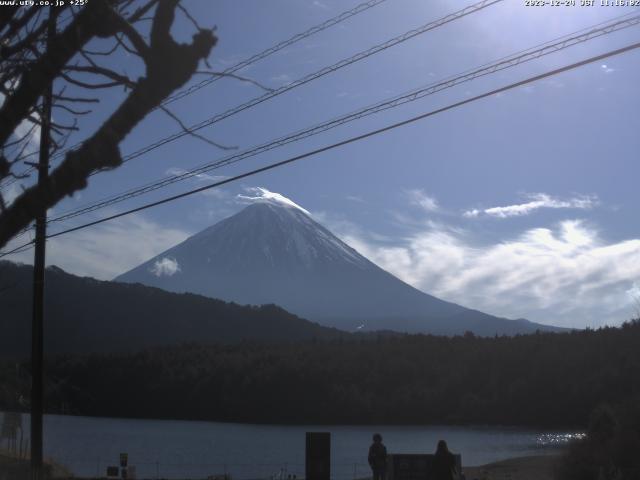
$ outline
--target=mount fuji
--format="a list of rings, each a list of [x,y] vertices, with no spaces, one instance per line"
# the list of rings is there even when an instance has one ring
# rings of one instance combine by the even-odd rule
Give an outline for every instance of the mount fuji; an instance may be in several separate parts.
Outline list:
[[[401,332],[453,335],[470,331],[477,335],[512,334],[558,329],[524,320],[511,320],[493,316],[436,298],[405,283],[371,262],[311,218],[305,210],[295,205],[274,201],[259,201],[248,206],[238,213],[221,221],[116,278],[116,282],[139,283],[174,292],[190,292],[241,304],[276,304],[295,314],[321,324],[348,331],[365,330],[391,330]]]

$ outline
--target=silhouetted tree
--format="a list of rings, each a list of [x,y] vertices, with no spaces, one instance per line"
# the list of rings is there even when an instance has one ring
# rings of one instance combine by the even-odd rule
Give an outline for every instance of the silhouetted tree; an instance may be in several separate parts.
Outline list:
[[[586,437],[574,442],[564,456],[560,465],[558,475],[561,480],[637,480],[640,476],[640,458],[637,454],[640,450],[640,397],[632,397],[613,405],[609,404],[601,404],[592,412]]]
[[[631,447],[640,441],[640,416],[602,409],[591,415],[596,406],[640,398],[640,322],[632,322],[620,327],[568,333],[550,333],[492,338],[439,337],[428,335],[353,335],[341,342],[334,339],[301,340],[273,344],[250,342],[210,345],[189,344],[148,349],[138,353],[56,357],[47,362],[49,384],[47,405],[56,410],[64,402],[72,412],[85,415],[290,423],[505,424],[560,428],[570,426],[588,430],[597,442],[616,446],[617,439],[629,438],[629,442],[613,448],[627,463],[633,461]],[[17,375],[14,361],[0,363],[0,409],[18,408],[15,400],[28,392],[28,384]],[[114,387],[128,395],[112,395]]]
[[[95,131],[84,139],[79,147],[67,152],[62,162],[53,170],[45,184],[26,189],[9,205],[0,197],[0,248],[31,223],[42,208],[50,208],[66,196],[86,187],[88,176],[97,171],[116,168],[122,163],[119,145],[142,119],[195,74],[201,61],[206,60],[217,40],[212,29],[201,28],[177,0],[91,0],[79,7],[43,7],[5,6],[0,9],[0,89],[2,102],[0,109],[0,181],[9,177],[18,178],[25,169],[21,166],[29,156],[27,146],[37,134],[42,116],[40,98],[50,85],[54,85],[54,106],[59,113],[52,125],[51,144],[54,151],[60,150],[71,132],[77,131],[77,116],[90,113],[77,106],[95,103],[99,100],[85,92],[120,87],[127,92],[122,101]],[[134,79],[113,69],[113,55],[118,51],[124,51],[140,60],[144,73],[140,78]],[[170,33],[178,8],[196,26],[196,32],[188,44],[177,43]],[[56,26],[54,35],[47,40],[49,16]],[[67,116],[69,123],[63,124],[57,118]],[[162,106],[166,113],[180,123],[172,113]],[[88,49],[92,40],[97,49]]]

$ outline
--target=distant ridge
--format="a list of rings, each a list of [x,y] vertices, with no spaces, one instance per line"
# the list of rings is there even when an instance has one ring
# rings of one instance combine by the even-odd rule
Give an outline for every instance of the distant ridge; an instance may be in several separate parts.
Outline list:
[[[302,208],[276,201],[259,201],[210,227],[116,278],[118,282],[140,283],[176,292],[191,292],[244,304],[274,303],[293,313],[325,325],[351,331],[391,330],[401,332],[452,335],[470,331],[477,335],[488,336],[562,330],[528,321],[500,318],[444,301],[413,288],[371,262],[315,221]]]
[[[110,282],[72,275],[56,267],[46,269],[45,310],[45,354],[134,352],[148,347],[194,342],[205,344],[225,344],[249,341],[265,343],[337,338],[347,334],[299,318],[274,305],[259,307],[242,306],[192,294],[177,294],[145,286]],[[0,357],[25,358],[30,354],[31,298],[32,267],[0,260]]]

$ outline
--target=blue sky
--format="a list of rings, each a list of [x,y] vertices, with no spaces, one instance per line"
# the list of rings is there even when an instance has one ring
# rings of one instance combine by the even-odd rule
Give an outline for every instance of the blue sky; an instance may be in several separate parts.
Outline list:
[[[636,314],[640,292],[640,226],[637,218],[640,139],[637,116],[640,105],[640,51],[634,51],[494,96],[375,137],[218,189],[50,241],[48,262],[79,274],[108,280],[243,207],[258,186],[291,199],[367,257],[414,286],[442,298],[494,314],[574,327],[617,325]],[[424,34],[271,100],[202,131],[210,139],[241,150],[461,72],[635,10],[621,7],[525,7],[523,1],[508,0]],[[473,2],[390,0],[238,72],[274,89]],[[193,1],[184,3],[203,26],[216,25],[219,42],[209,60],[218,71],[356,5],[358,1]],[[211,173],[220,176],[229,176],[422,113],[576,61],[639,41],[640,27],[636,26],[456,87]],[[195,138],[183,138],[113,171],[94,176],[86,190],[54,207],[53,215],[227,155]],[[193,124],[263,93],[258,87],[232,79],[223,79],[170,106],[186,123]],[[178,130],[174,122],[159,111],[149,116],[121,146],[125,154]],[[205,184],[212,178],[201,176],[138,199],[50,228],[54,231]],[[95,118],[87,118],[77,138],[90,134],[99,120],[123,97],[120,90],[105,92]],[[121,54],[113,64],[132,75],[141,70],[135,59]],[[193,28],[183,17],[176,19],[175,35],[188,39]],[[13,256],[14,260],[30,262],[31,252]]]

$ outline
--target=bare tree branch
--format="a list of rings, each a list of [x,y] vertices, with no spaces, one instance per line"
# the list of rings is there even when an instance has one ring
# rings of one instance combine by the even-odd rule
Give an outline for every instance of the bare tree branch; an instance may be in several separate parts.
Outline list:
[[[180,4],[177,5],[180,10],[191,23],[195,26],[196,30],[202,30],[202,29],[198,23],[192,15]]]
[[[158,3],[158,0],[149,0],[146,4],[141,7],[129,17],[125,20],[131,24],[136,22],[142,18],[150,9]]]
[[[126,86],[132,88],[135,86],[135,82],[126,76],[118,73],[106,68],[95,65],[96,66],[74,66],[70,65],[65,67],[65,71],[71,71],[89,73],[100,75],[111,79],[118,84]],[[68,79],[68,75],[64,78]]]
[[[3,148],[6,149],[19,144],[26,138],[31,135],[31,134],[37,125],[38,124],[32,123],[32,125],[30,128],[26,133],[15,140],[6,143]]]
[[[115,52],[118,48],[119,46],[118,42],[115,42],[114,46],[110,49],[105,51],[93,51],[85,49],[82,49],[81,52],[82,53],[86,55],[97,56],[109,56]]]
[[[262,84],[255,80],[245,77],[241,76],[231,73],[218,72],[212,71],[197,71],[196,74],[206,75],[220,77],[226,77],[238,80],[244,82],[250,83],[268,92],[273,92],[273,89]]]
[[[4,8],[0,9],[0,33],[10,24],[18,10],[19,6],[17,5],[6,5]],[[4,37],[4,35],[1,36]]]
[[[59,75],[62,69],[81,48],[85,43],[95,36],[107,35],[114,28],[112,19],[115,14],[109,6],[106,0],[92,0],[83,8],[72,23],[63,31],[50,40],[51,48],[24,74],[21,82],[11,96],[7,97],[0,110],[0,144],[4,144],[31,107],[35,104],[37,100],[52,79]]]
[[[175,90],[183,86],[197,70],[200,61],[207,58],[217,40],[212,30],[201,30],[196,33],[189,44],[178,44],[171,35],[170,30],[173,23],[178,0],[159,0],[157,4],[149,42],[143,57],[146,67],[146,74],[136,82],[131,91],[120,105],[89,139],[85,141],[78,149],[67,152],[63,161],[44,181],[25,190],[0,216],[0,248],[4,247],[13,236],[30,224],[39,211],[51,207],[65,197],[86,187],[88,176],[97,171],[116,168],[122,163],[119,145],[145,116],[156,108]],[[46,78],[35,78],[36,84],[44,86],[56,76],[60,76],[71,57],[70,51],[77,53],[91,36],[81,32],[74,39],[66,39],[71,45],[60,46],[70,55],[47,52],[39,62],[46,57],[55,64],[55,68],[39,66]],[[131,40],[132,36],[127,35],[125,24],[131,26],[116,11],[109,10],[110,25],[114,25]],[[0,142],[4,142],[13,129],[10,121],[5,121],[5,106],[1,109]],[[92,0],[78,15],[74,23],[79,23],[81,15],[88,15],[89,6],[98,5],[104,6],[103,0]],[[92,18],[84,17],[83,27],[96,21]],[[110,29],[97,30],[99,35],[106,35]],[[26,113],[29,109],[21,109]],[[10,132],[3,138],[6,131]]]
[[[117,34],[115,37],[117,43],[119,47],[126,51],[126,52],[141,58],[144,59],[142,55],[137,51],[134,49],[129,47],[126,43],[124,39],[124,37],[126,36]],[[141,39],[142,43],[144,43],[144,39]]]
[[[133,53],[138,55],[146,61],[149,54],[149,47],[143,38],[131,24],[123,20],[120,26],[120,31],[128,38],[135,50],[131,50],[118,36],[117,38],[120,43],[129,53]]]
[[[239,148],[236,146],[225,146],[211,140],[198,133],[193,131],[172,112],[168,108],[164,106],[160,105],[160,109],[175,121],[176,121],[183,130],[187,134],[205,142],[217,148],[227,151],[233,150],[237,150]]]
[[[73,115],[86,115],[92,113],[92,110],[76,110],[64,105],[58,103],[53,105],[52,104],[52,108],[57,108],[65,111]]]
[[[63,72],[59,75],[63,78],[69,83],[86,89],[103,89],[116,87],[121,86],[126,84],[120,81],[107,82],[103,83],[90,83],[84,82],[80,80],[75,79]]]
[[[95,98],[72,97],[68,97],[60,95],[55,95],[53,96],[54,100],[56,100],[65,102],[78,103],[99,103],[99,100]]]
[[[31,18],[37,13],[39,9],[33,8],[19,10],[26,12],[22,16],[17,18],[13,17],[9,22],[9,27],[7,31],[2,35],[1,40],[3,41],[14,37],[19,30],[30,21]]]
[[[42,22],[39,26],[19,41],[18,41],[13,44],[9,45],[3,45],[0,49],[0,60],[4,60],[8,58],[33,43],[35,39],[43,34],[47,27],[47,22]]]

